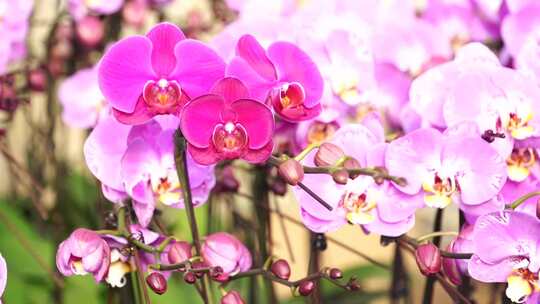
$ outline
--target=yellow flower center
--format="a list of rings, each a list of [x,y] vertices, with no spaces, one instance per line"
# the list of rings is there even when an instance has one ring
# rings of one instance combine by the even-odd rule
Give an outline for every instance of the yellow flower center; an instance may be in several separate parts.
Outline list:
[[[308,144],[317,144],[323,142],[331,136],[337,131],[338,127],[335,123],[314,122],[310,126],[307,133],[307,140]]]
[[[517,182],[521,182],[525,180],[530,174],[530,168],[535,165],[536,161],[536,156],[534,150],[530,148],[521,148],[519,149],[514,149],[509,157],[506,162],[507,162],[508,177],[513,181]]]
[[[73,261],[71,264],[71,269],[75,275],[85,275],[89,273],[84,269],[82,262],[82,260],[76,260],[78,261]]]
[[[534,132],[534,128],[527,123],[533,118],[533,114],[532,110],[527,110],[524,115],[521,116],[515,113],[510,113],[505,117],[501,118],[501,122],[504,127],[508,130],[512,137],[518,140],[522,140],[532,136]]]
[[[371,223],[374,219],[374,217],[370,211],[376,207],[376,202],[367,199],[366,193],[358,194],[351,192],[347,192],[343,200],[343,207],[346,211],[346,218],[350,223],[355,224],[361,225]]]
[[[182,188],[179,181],[177,176],[174,170],[168,170],[166,174],[162,177],[151,179],[152,189],[154,193],[160,202],[166,205],[171,205],[177,203],[181,199],[182,195]]]
[[[433,181],[425,181],[422,185],[423,189],[426,193],[424,196],[424,201],[427,206],[437,208],[444,208],[449,205],[452,201],[451,197],[453,193],[457,191],[457,185],[454,179],[448,178],[442,179],[436,174]]]
[[[358,88],[359,80],[354,71],[349,71],[346,69],[334,75],[331,81],[332,89],[335,95],[340,96],[341,100],[347,103],[352,104],[358,103],[361,96],[358,92]]]
[[[508,285],[505,293],[508,298],[513,302],[517,303],[521,303],[525,302],[530,295],[534,292],[540,291],[540,287],[538,281],[538,274],[533,273],[529,270],[525,268],[521,268],[514,271],[514,273],[507,278]]]

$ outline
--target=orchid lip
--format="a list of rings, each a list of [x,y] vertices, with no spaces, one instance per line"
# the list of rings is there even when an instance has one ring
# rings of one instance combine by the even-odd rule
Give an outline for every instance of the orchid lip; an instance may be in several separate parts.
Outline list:
[[[247,147],[248,139],[247,132],[241,124],[235,123],[229,121],[224,124],[220,123],[214,129],[212,137],[212,141],[215,148],[218,152],[228,154],[232,157],[235,155],[239,154]]]
[[[150,111],[151,111],[157,114],[166,114],[175,112],[180,104],[182,97],[182,91],[180,85],[174,80],[170,81],[163,78],[156,81],[148,81],[145,85],[143,91],[143,98]]]

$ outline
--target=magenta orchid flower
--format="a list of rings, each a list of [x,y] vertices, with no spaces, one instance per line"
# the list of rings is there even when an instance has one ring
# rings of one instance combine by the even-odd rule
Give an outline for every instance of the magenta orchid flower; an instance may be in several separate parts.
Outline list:
[[[188,143],[188,150],[195,161],[205,165],[213,164],[221,160],[240,158],[252,163],[259,163],[265,161],[270,156],[273,147],[272,136],[274,128],[274,120],[271,110],[265,105],[255,100],[251,99],[247,88],[240,80],[233,78],[224,78],[211,89],[210,94],[202,96],[188,103],[183,110],[180,121],[180,127]]]
[[[58,92],[59,96],[59,100],[62,105],[62,119],[67,125],[78,128],[90,128],[95,126],[100,119],[107,115],[110,110],[99,88],[98,83],[97,68],[81,69],[71,76],[65,79],[61,84]]]
[[[239,272],[249,270],[252,265],[252,258],[251,254],[245,245],[240,242],[237,238],[230,234],[223,232],[219,232],[207,236],[201,248],[201,253],[205,264],[212,267],[220,266],[225,274],[234,275]]]
[[[473,255],[469,262],[468,267],[469,274],[477,280],[484,282],[507,282],[506,295],[512,302],[521,303],[538,303],[540,287],[538,281],[540,262],[538,251],[538,244],[540,232],[540,221],[535,217],[524,213],[513,211],[503,211],[505,212],[491,213],[480,217],[475,224],[472,237]]]
[[[346,185],[337,185],[329,175],[304,175],[303,183],[312,189],[317,189],[317,194],[334,208],[331,211],[322,206],[310,196],[300,189],[294,188],[295,194],[300,204],[302,219],[305,225],[311,230],[317,232],[324,232],[333,231],[348,223],[358,225],[368,231],[388,236],[398,236],[410,230],[414,224],[415,219],[414,214],[417,209],[423,206],[421,197],[408,195],[399,191],[390,183],[386,182],[378,186],[371,177],[360,176],[348,181]],[[377,166],[382,165],[385,146],[381,123],[372,125],[350,124],[339,129],[329,141],[343,149],[346,155],[355,159],[363,166]],[[312,152],[302,161],[307,165],[314,165],[314,153]]]
[[[107,196],[120,200],[127,195],[133,198],[133,206],[140,223],[145,227],[149,223],[158,201],[168,206],[176,208],[183,208],[182,188],[178,179],[174,159],[173,134],[178,124],[178,118],[170,116],[161,116],[159,122],[155,120],[143,125],[132,127],[118,123],[111,116],[98,124],[86,141],[84,150],[87,163],[93,174],[105,185],[104,192]],[[211,189],[215,183],[213,167],[196,164],[188,155],[188,164],[191,190],[193,195],[193,201],[196,206],[205,202]]]
[[[56,264],[59,271],[65,276],[92,274],[97,282],[102,281],[106,276],[109,270],[111,254],[109,246],[106,241],[101,238],[95,231],[82,228],[78,228],[69,237],[59,245],[56,257]]]
[[[271,44],[266,51],[252,35],[244,35],[238,41],[236,49],[236,57],[232,60],[227,68],[227,75],[235,77],[245,83],[250,90],[251,95],[255,100],[269,101],[275,111],[281,118],[293,122],[311,119],[317,116],[321,110],[319,101],[322,95],[324,82],[316,65],[308,55],[294,44],[287,42],[276,42]]]
[[[146,122],[156,115],[169,114],[178,115],[187,101],[207,93],[213,84],[224,76],[225,64],[221,58],[211,49],[201,42],[185,38],[178,26],[168,23],[160,23],[151,29],[147,36],[134,36],[126,38],[118,42],[109,49],[102,58],[99,68],[99,84],[103,94],[110,103],[117,119],[123,123],[136,125]]]
[[[423,192],[426,205],[432,207],[443,208],[450,204],[454,198],[465,205],[478,205],[488,202],[498,194],[506,181],[507,175],[505,162],[495,149],[478,136],[459,134],[444,135],[432,128],[421,128],[391,142],[388,147],[385,157],[385,164],[390,174],[403,177],[407,180],[407,186],[397,186],[402,192],[412,195]]]
[[[2,302],[1,298],[5,290],[7,283],[7,277],[8,273],[6,261],[0,253],[0,304],[2,304]]]

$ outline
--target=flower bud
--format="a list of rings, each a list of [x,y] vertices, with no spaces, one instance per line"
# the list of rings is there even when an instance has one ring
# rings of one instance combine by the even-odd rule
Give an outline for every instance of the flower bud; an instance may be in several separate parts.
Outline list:
[[[278,172],[285,182],[289,184],[294,186],[303,180],[304,175],[304,171],[302,165],[295,159],[291,158],[281,163],[278,168]]]
[[[279,259],[273,263],[270,269],[273,274],[277,277],[286,280],[290,279],[291,271],[289,264],[286,260],[282,259]]]
[[[431,243],[426,243],[428,244],[423,244],[418,246],[415,252],[415,256],[417,264],[422,274],[427,276],[438,273],[441,269],[442,260],[440,251],[438,247]]]
[[[165,278],[161,273],[157,272],[154,272],[149,275],[146,278],[147,285],[157,294],[160,295],[164,294],[167,290],[167,282]]]
[[[309,280],[307,281],[302,281],[298,286],[298,290],[301,296],[308,296],[314,289],[315,288],[315,284],[313,281],[309,281]]]
[[[356,277],[351,277],[349,281],[348,281],[346,286],[348,290],[352,291],[356,291],[360,290],[360,284]]]
[[[335,183],[338,184],[343,185],[347,184],[349,178],[349,174],[347,170],[343,169],[339,169],[341,170],[334,171],[332,174],[332,177]]]
[[[462,281],[461,274],[455,259],[451,258],[442,258],[442,268],[443,272],[449,280],[449,281],[455,285],[461,285]],[[447,247],[447,251],[452,252],[453,252],[453,247],[455,243],[455,240],[452,240],[450,244]]]
[[[230,275],[222,272],[222,273],[216,276],[213,276],[212,279],[217,282],[221,283],[225,283],[229,281],[230,277]]]
[[[202,262],[195,262],[193,263],[192,264],[192,268],[196,270],[199,269],[205,268],[206,266],[206,264]],[[194,273],[197,278],[202,278],[204,275],[205,274],[201,271],[195,271]]]
[[[327,243],[326,236],[322,233],[317,233],[313,236],[312,243],[312,247],[317,250],[322,251],[326,250],[327,248]]]
[[[31,90],[39,92],[43,92],[46,89],[47,85],[47,76],[45,70],[42,68],[38,68],[31,70],[28,74],[28,83]]]
[[[170,246],[168,253],[168,259],[170,264],[174,264],[181,263],[191,258],[192,256],[191,250],[192,248],[191,244],[188,243],[183,241],[179,241],[172,244]]]
[[[355,169],[360,169],[361,167],[361,165],[358,160],[357,160],[353,158],[347,158],[343,163],[343,167],[348,170]],[[361,174],[355,173],[349,173],[349,178],[354,179],[360,175]]]
[[[337,279],[341,279],[343,276],[343,274],[341,270],[337,268],[332,268],[331,270],[330,268],[329,276],[330,278],[335,280]]]
[[[89,48],[93,48],[99,45],[103,39],[105,34],[105,27],[103,21],[96,17],[95,16],[87,15],[77,22],[76,27],[76,33],[78,41],[85,47]]]
[[[207,236],[201,248],[201,254],[204,260],[204,264],[209,267],[221,266],[223,273],[233,275],[241,271],[245,271],[251,268],[252,264],[252,257],[247,247],[234,236],[224,232],[218,232]]]
[[[216,181],[216,185],[213,190],[218,193],[227,192],[237,192],[240,185],[239,181],[234,175],[232,166],[225,166],[217,175]]]
[[[329,166],[333,166],[341,158],[345,155],[344,151],[338,146],[334,144],[330,143],[322,143],[315,155],[314,161],[315,165],[320,167]]]
[[[216,278],[223,274],[223,268],[219,266],[215,266],[217,267],[212,267],[209,272],[209,273],[212,278]]]
[[[228,293],[223,296],[220,302],[222,304],[243,304],[245,303],[243,299],[241,298],[240,294],[236,291],[229,291]]]
[[[539,220],[540,218],[540,200],[538,200],[536,204],[536,215]]]
[[[193,272],[189,271],[184,274],[184,281],[189,284],[194,284],[196,282],[197,278],[197,277]]]

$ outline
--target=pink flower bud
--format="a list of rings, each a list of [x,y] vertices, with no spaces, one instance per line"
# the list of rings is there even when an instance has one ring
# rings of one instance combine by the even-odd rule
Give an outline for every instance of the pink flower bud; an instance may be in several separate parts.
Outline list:
[[[220,302],[222,304],[243,304],[245,303],[243,299],[241,298],[240,294],[236,291],[230,291],[225,295],[223,296]]]
[[[170,264],[174,264],[181,263],[191,258],[192,257],[192,253],[191,252],[192,248],[191,244],[188,243],[183,241],[179,241],[170,245],[170,247],[168,253],[168,259]]]
[[[146,282],[149,287],[157,294],[160,295],[164,294],[167,290],[167,282],[165,278],[161,273],[157,272],[152,273],[146,277]]]
[[[82,45],[88,48],[93,48],[99,45],[103,39],[105,34],[105,30],[104,23],[98,18],[94,16],[88,15],[77,22],[76,27],[76,32],[77,38]]]
[[[415,252],[415,256],[417,264],[422,274],[427,276],[438,273],[441,269],[442,260],[440,251],[438,247],[431,243],[426,243],[428,244],[423,244],[418,246]]]
[[[315,283],[313,281],[309,281],[303,281],[299,284],[298,289],[299,293],[303,296],[308,296],[313,291],[315,287]]]
[[[303,180],[304,174],[303,168],[301,164],[295,159],[291,158],[281,163],[278,168],[278,172],[285,182],[289,184],[294,186]]]
[[[287,280],[289,279],[291,274],[291,270],[289,264],[286,260],[282,259],[279,259],[273,263],[270,270],[275,276],[282,279]]]
[[[343,274],[341,270],[337,268],[331,268],[329,274],[330,278],[335,280],[336,279],[341,279],[343,276]]]
[[[223,232],[218,232],[208,236],[202,246],[201,250],[202,256],[206,265],[212,267],[220,266],[223,270],[224,273],[233,275],[241,271],[245,271],[251,268],[252,264],[252,258],[251,254],[248,250],[237,238],[230,234]]]
[[[287,192],[287,185],[282,179],[278,178],[274,178],[270,186],[271,191],[277,195],[284,196]]]
[[[538,200],[536,206],[536,215],[539,220],[540,218],[540,200]]]
[[[461,285],[462,281],[461,274],[455,259],[449,258],[444,258],[443,256],[442,261],[442,269],[447,278],[455,285]],[[455,243],[455,240],[452,240],[450,244],[448,245],[446,250],[450,252],[453,252],[453,247]]]
[[[343,163],[343,167],[348,170],[361,168],[361,165],[358,160],[357,160],[353,158],[347,158]],[[359,176],[359,174],[351,173],[349,173],[349,177],[352,179],[354,179]]]
[[[314,162],[316,166],[333,166],[341,158],[345,155],[344,151],[338,146],[334,144],[330,143],[323,143],[319,148],[315,155]]]
[[[192,272],[188,272],[184,274],[184,281],[189,284],[194,284],[196,282],[197,278],[197,276]]]
[[[343,169],[339,169],[341,170],[338,170],[333,173],[332,172],[332,177],[335,183],[342,185],[348,184],[347,183],[349,178],[349,174],[347,170]]]

